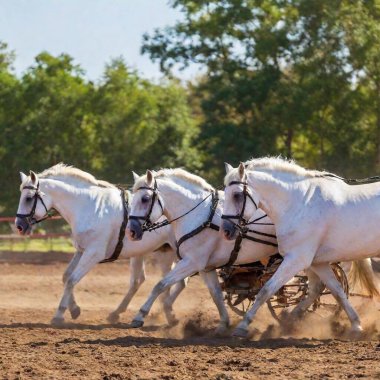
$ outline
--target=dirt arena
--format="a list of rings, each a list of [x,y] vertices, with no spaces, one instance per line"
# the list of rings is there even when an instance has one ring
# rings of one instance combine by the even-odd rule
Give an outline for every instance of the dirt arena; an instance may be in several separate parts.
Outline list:
[[[0,378],[7,379],[47,378],[62,379],[78,378],[83,379],[221,379],[291,378],[295,379],[312,378],[380,378],[380,334],[379,305],[374,305],[362,300],[354,300],[363,318],[366,334],[357,341],[350,340],[345,329],[347,322],[343,315],[339,321],[332,324],[324,315],[311,315],[290,334],[281,332],[266,310],[260,312],[251,341],[240,341],[228,337],[222,338],[212,335],[217,321],[217,314],[205,288],[198,277],[194,277],[175,305],[175,312],[181,321],[175,328],[167,328],[157,306],[143,328],[137,330],[129,328],[128,324],[156,279],[153,268],[148,268],[148,279],[117,326],[106,323],[106,317],[120,301],[128,286],[128,262],[117,263],[100,265],[84,279],[76,289],[76,298],[83,311],[81,315],[73,324],[69,319],[66,327],[54,328],[49,323],[62,292],[61,277],[66,264],[62,263],[38,264],[0,264]]]

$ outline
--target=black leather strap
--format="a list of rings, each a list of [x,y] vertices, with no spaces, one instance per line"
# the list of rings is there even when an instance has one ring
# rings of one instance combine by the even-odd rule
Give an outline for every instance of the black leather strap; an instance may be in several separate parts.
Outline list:
[[[183,259],[182,258],[179,250],[182,243],[187,240],[195,236],[201,232],[206,228],[210,228],[218,232],[220,228],[212,222],[219,200],[218,193],[216,189],[212,194],[212,200],[210,212],[208,218],[208,219],[195,229],[181,237],[176,243],[176,253],[179,260]]]
[[[124,189],[123,188],[119,188],[122,201],[123,209],[123,221],[120,227],[118,241],[115,248],[113,253],[110,257],[100,261],[100,263],[104,263],[116,261],[118,259],[123,248],[123,242],[128,221],[128,195],[126,198],[126,193]]]
[[[233,250],[231,252],[229,260],[224,266],[230,266],[234,264],[237,259],[238,255],[240,251],[243,238],[243,236],[239,233],[236,239],[235,238],[235,242]]]

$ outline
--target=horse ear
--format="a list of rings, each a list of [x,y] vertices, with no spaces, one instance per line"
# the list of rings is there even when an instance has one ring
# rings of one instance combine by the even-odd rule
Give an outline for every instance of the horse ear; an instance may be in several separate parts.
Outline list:
[[[225,169],[227,175],[233,168],[232,165],[228,164],[230,163],[225,162],[224,165],[225,163]]]
[[[139,175],[133,171],[132,172],[134,181],[136,182],[139,178]]]
[[[35,174],[31,169],[30,171],[30,175],[32,183],[36,183],[38,179],[37,174]]]
[[[27,175],[22,172],[18,173],[20,174],[21,183],[25,183],[23,182],[27,179]]]
[[[239,167],[239,175],[241,179],[243,179],[245,175],[245,168],[244,163],[240,162]]]
[[[147,178],[147,184],[150,188],[152,186],[153,182],[154,179],[153,174],[151,170],[147,170],[146,174]]]

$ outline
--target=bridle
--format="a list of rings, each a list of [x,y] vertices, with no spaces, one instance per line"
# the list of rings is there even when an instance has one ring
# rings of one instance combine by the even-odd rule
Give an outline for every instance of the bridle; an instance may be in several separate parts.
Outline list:
[[[141,227],[143,231],[151,231],[158,228],[168,224],[168,221],[166,220],[160,223],[153,223],[150,218],[156,201],[156,199],[163,213],[164,210],[161,201],[158,194],[157,182],[155,178],[153,187],[145,186],[141,186],[136,190],[141,190],[145,189],[151,191],[152,191],[151,203],[148,211],[146,215],[144,216],[129,215],[129,219],[133,220],[142,221]]]
[[[245,230],[247,225],[251,224],[255,224],[253,222],[249,223],[245,218],[244,215],[247,202],[247,198],[251,200],[251,201],[254,205],[257,211],[258,207],[258,205],[257,204],[251,195],[248,190],[248,183],[245,181],[233,181],[228,184],[228,186],[235,185],[243,185],[243,203],[241,211],[238,214],[234,215],[230,215],[222,214],[221,218],[229,221],[242,232],[248,232],[246,231]],[[235,223],[234,220],[238,220]]]
[[[219,200],[218,191],[216,190],[212,191],[191,209],[175,218],[170,220],[166,219],[161,222],[157,222],[153,223],[150,218],[155,202],[157,199],[163,214],[164,210],[158,195],[157,181],[155,179],[154,187],[143,186],[138,188],[137,190],[146,189],[153,192],[152,198],[149,210],[146,216],[140,216],[130,215],[129,219],[140,221],[141,219],[144,223],[141,226],[143,232],[148,231],[153,231],[157,229],[170,224],[189,214],[209,198],[211,197],[211,205],[208,218],[197,227],[195,229],[184,235],[176,242],[176,252],[178,259],[182,259],[180,252],[180,246],[187,240],[202,232],[205,228],[210,228],[218,232],[220,227],[212,222]]]
[[[22,219],[25,219],[29,226],[32,226],[41,222],[52,216],[49,212],[49,211],[45,204],[41,195],[41,192],[39,188],[39,181],[36,186],[31,186],[31,185],[22,187],[22,190],[26,189],[35,190],[35,192],[32,198],[34,199],[33,205],[31,210],[30,213],[26,214],[21,214],[17,213],[16,216]],[[38,200],[40,200],[45,209],[46,213],[45,216],[38,220],[37,221],[34,217],[37,205]]]
[[[229,266],[233,265],[237,258],[242,244],[243,239],[247,239],[259,243],[276,247],[278,246],[277,243],[253,236],[248,234],[249,233],[258,235],[263,236],[266,238],[277,239],[276,235],[266,233],[249,228],[248,226],[253,225],[273,225],[273,223],[269,223],[259,222],[263,219],[268,216],[265,214],[257,218],[250,222],[245,219],[244,215],[247,202],[247,198],[251,200],[257,211],[258,206],[248,190],[248,185],[246,181],[233,181],[228,184],[228,186],[238,184],[243,186],[243,195],[244,197],[241,212],[236,215],[229,215],[223,214],[221,217],[222,219],[227,220],[235,226],[239,231],[237,238],[236,236],[234,247],[231,253],[229,261],[224,266]],[[237,219],[237,222],[233,221]]]

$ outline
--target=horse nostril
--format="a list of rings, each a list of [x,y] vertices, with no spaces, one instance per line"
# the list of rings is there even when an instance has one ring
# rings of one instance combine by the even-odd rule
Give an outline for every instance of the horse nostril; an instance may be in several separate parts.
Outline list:
[[[21,232],[23,231],[23,228],[19,225],[18,224],[17,229],[20,233]]]
[[[136,232],[134,230],[130,230],[130,234],[132,238],[135,238],[136,236]]]

